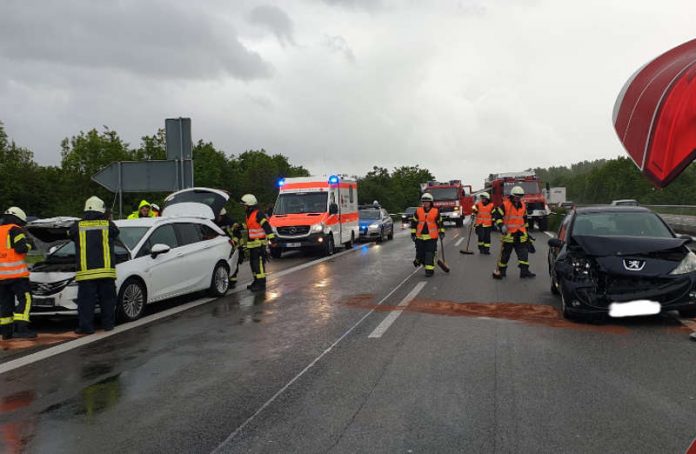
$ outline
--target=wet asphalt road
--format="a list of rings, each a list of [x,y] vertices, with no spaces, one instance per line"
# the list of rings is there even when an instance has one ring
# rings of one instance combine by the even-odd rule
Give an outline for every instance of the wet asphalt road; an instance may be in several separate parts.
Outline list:
[[[308,268],[272,278],[266,296],[237,293],[173,316],[0,375],[0,435],[5,453],[19,446],[29,452],[293,452],[684,452],[696,434],[696,344],[688,341],[688,331],[670,315],[594,325],[578,325],[562,321],[556,312],[560,302],[550,295],[545,268],[545,236],[537,234],[537,254],[531,258],[538,279],[521,282],[513,271],[503,283],[490,279],[496,256],[460,255],[456,245],[464,231],[448,230],[447,251],[452,273],[427,279],[411,265],[413,247],[406,234],[383,245],[367,246]],[[298,264],[312,259],[296,258]]]

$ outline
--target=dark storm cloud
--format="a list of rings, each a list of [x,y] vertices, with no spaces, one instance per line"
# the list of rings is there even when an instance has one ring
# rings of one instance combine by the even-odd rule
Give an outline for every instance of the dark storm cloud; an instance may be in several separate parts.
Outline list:
[[[273,33],[281,44],[294,44],[293,31],[293,23],[287,13],[280,8],[272,5],[262,5],[254,8],[249,15],[250,22],[268,29]]]
[[[92,68],[112,68],[137,74],[174,79],[208,79],[228,75],[244,80],[268,77],[272,68],[256,53],[248,49],[240,42],[229,23],[193,4],[161,1],[149,2],[130,0],[115,2],[95,2],[87,0],[72,0],[41,2],[28,2],[21,0],[5,0],[1,8],[0,21],[0,56],[12,61],[49,62],[56,65]]]

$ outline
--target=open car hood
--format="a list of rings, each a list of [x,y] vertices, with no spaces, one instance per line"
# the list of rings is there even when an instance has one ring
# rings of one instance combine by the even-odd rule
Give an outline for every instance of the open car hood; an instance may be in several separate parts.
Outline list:
[[[73,217],[56,217],[52,218],[40,219],[31,222],[26,225],[25,228],[33,237],[45,243],[55,243],[53,242],[68,240],[67,233],[70,227],[74,222],[79,221],[79,218]]]
[[[675,238],[656,238],[634,237],[597,236],[595,235],[574,235],[572,238],[588,255],[600,257],[607,256],[620,256],[644,254],[655,252],[671,250],[683,247],[688,241],[687,239]]]

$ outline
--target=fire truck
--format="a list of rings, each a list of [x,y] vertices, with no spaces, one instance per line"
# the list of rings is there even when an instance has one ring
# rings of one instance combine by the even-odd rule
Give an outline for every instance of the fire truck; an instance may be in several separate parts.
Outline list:
[[[546,196],[540,180],[533,171],[526,171],[524,172],[518,172],[491,174],[485,182],[484,186],[491,195],[492,201],[496,206],[500,205],[503,201],[505,197],[509,195],[513,187],[518,186],[522,187],[525,192],[523,200],[527,207],[527,215],[530,228],[536,224],[540,230],[547,230],[548,216],[550,212],[547,202]]]
[[[472,187],[469,185],[463,185],[461,180],[451,180],[447,182],[430,181],[421,184],[421,193],[430,193],[434,199],[434,206],[438,208],[444,221],[449,221],[453,222],[459,227],[463,226],[464,218],[472,213],[472,207],[474,203],[474,198],[472,195]]]

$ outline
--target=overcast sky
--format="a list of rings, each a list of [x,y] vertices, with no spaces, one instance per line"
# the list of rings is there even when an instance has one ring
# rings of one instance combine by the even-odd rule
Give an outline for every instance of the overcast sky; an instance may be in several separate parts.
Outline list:
[[[46,1],[2,0],[0,7],[0,119],[15,142],[31,148],[40,164],[58,164],[61,138],[107,124],[135,147],[141,136],[155,133],[167,117],[191,116],[194,138],[208,140],[231,155],[256,148],[284,154],[318,174],[338,172],[363,174],[374,165],[389,167],[417,164],[431,169],[439,179],[461,178],[479,188],[487,173],[553,165],[624,154],[611,125],[613,102],[624,83],[637,68],[664,51],[694,37],[695,0],[307,0],[118,1],[64,0]]]

